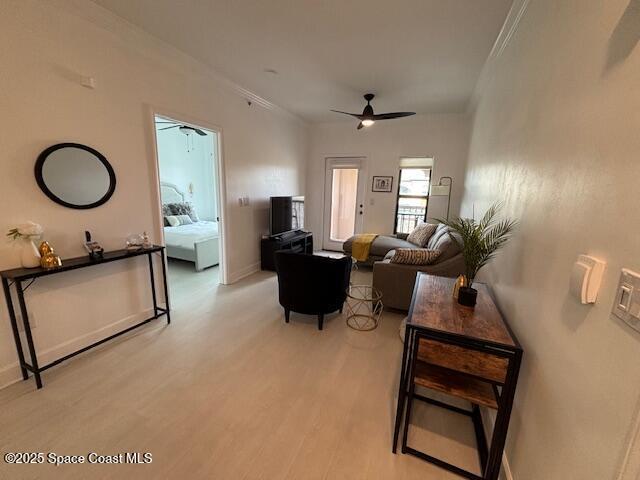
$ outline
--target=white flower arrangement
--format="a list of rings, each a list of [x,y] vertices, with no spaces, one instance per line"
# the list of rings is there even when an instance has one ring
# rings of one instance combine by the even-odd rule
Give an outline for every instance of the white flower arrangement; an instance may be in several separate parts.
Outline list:
[[[41,236],[43,232],[43,228],[40,225],[30,221],[8,230],[7,236],[12,237],[13,241],[20,238],[35,239]]]

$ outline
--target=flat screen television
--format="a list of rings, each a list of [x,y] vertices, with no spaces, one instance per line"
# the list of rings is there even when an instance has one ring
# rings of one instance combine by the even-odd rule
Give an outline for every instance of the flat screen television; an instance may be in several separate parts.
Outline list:
[[[280,196],[278,197],[271,197],[270,202],[270,235],[276,235],[304,228],[304,196]]]

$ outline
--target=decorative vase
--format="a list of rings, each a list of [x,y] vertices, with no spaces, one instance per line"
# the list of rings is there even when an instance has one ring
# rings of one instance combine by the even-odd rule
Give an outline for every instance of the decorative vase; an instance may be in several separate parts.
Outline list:
[[[21,263],[24,268],[35,268],[40,266],[41,257],[37,247],[31,239],[26,238],[22,240],[21,257]]]
[[[477,290],[470,287],[463,286],[459,288],[458,295],[458,303],[464,306],[473,308],[476,304],[477,298]]]
[[[459,275],[454,285],[453,292],[452,291],[453,298],[457,300],[458,298],[459,289],[466,286],[467,284],[466,277],[463,275]]]

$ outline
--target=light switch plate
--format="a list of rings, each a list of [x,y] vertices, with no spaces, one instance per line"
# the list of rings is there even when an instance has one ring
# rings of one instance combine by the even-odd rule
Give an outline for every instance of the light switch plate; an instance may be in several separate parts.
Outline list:
[[[640,273],[635,272],[627,269],[622,269],[622,271],[615,298],[612,313],[620,319],[636,330],[640,331]]]

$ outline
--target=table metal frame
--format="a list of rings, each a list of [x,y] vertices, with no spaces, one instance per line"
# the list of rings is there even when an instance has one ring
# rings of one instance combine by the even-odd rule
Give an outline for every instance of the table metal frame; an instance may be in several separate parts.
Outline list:
[[[502,344],[416,325],[411,323],[411,311],[407,322],[403,352],[392,451],[396,453],[398,440],[406,405],[406,417],[404,421],[403,439],[401,448],[402,453],[411,454],[470,480],[496,480],[499,476],[506,437],[512,409],[523,352],[521,347],[505,321],[505,325],[514,341],[515,346]],[[494,393],[498,402],[498,408],[493,432],[489,449],[488,449],[478,405],[473,405],[470,411],[420,395],[415,393],[414,379],[419,341],[423,339],[436,341],[486,353],[507,359],[508,365],[504,382],[491,382],[485,378],[481,380],[493,384]],[[437,458],[419,451],[407,445],[407,437],[413,398],[443,408],[469,416],[473,420],[482,474],[480,476]]]
[[[128,252],[116,257],[85,262],[68,268],[62,267],[45,271],[41,269],[34,269],[33,274],[23,273],[13,276],[11,271],[5,271],[0,273],[4,293],[23,380],[28,380],[30,371],[33,375],[38,389],[43,387],[41,373],[71,358],[139,327],[166,314],[167,324],[171,324],[169,299],[167,282],[165,250],[163,246],[154,246],[150,248],[134,252]],[[81,268],[103,264],[134,257],[146,255],[148,259],[151,291],[153,300],[153,316],[125,329],[57,359],[43,366],[39,365],[38,357],[32,334],[25,297],[25,291],[38,278]],[[153,261],[154,253],[158,253],[161,259],[165,307],[158,307]],[[26,361],[11,292],[12,284],[15,288],[22,320],[31,364]],[[25,280],[32,280],[26,286],[22,285]]]

